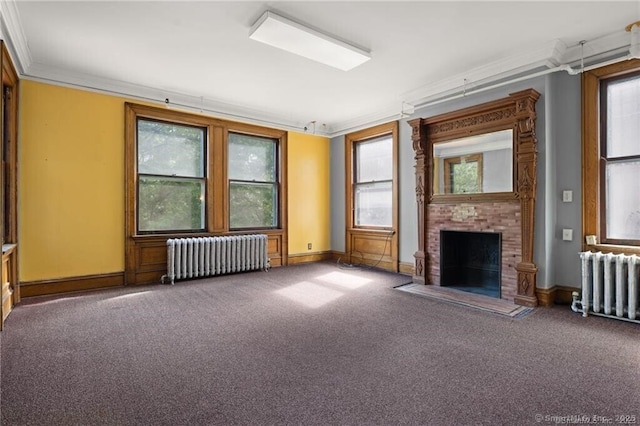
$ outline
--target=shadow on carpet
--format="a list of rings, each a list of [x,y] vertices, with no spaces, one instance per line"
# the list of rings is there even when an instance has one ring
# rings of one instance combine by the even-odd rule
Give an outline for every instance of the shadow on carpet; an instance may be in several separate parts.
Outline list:
[[[532,308],[521,306],[505,300],[491,297],[438,286],[410,283],[394,287],[395,289],[420,296],[428,298],[482,310],[514,318],[521,318],[525,316],[533,310]]]

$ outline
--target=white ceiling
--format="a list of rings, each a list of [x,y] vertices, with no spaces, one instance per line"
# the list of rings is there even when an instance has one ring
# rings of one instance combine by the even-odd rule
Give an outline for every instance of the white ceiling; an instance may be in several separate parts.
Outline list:
[[[310,2],[132,1],[2,1],[2,37],[8,41],[23,78],[79,86],[158,101],[168,98],[175,108],[187,105],[216,115],[301,131],[305,125],[320,134],[336,135],[377,122],[398,118],[400,112],[424,101],[461,88],[469,89],[480,83],[575,61],[581,57],[580,41],[585,39],[584,54],[586,58],[629,45],[629,35],[623,28],[640,18],[640,1],[605,1],[529,2],[511,1],[489,2],[375,1]],[[368,49],[373,59],[347,73],[248,39],[250,26],[268,9]]]

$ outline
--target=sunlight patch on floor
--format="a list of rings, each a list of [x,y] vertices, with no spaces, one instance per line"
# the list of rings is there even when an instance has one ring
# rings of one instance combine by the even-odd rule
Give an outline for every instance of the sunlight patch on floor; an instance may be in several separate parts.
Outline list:
[[[121,295],[112,297],[103,301],[108,302],[124,299],[127,299],[143,295],[150,292],[151,291],[141,291],[143,292],[138,292],[126,294]]]
[[[310,308],[318,308],[337,299],[345,293],[308,282],[304,281],[276,291],[275,293],[279,294],[294,301],[302,304]]]
[[[316,279],[350,289],[355,289],[363,286],[371,282],[371,280],[366,278],[343,272],[336,271],[316,277]]]

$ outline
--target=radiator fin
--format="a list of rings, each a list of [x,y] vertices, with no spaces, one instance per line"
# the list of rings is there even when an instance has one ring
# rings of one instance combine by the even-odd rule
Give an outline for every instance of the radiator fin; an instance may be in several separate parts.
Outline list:
[[[206,237],[167,239],[167,278],[171,280],[172,285],[177,279],[183,279],[203,277],[255,270],[268,270],[270,266],[267,249],[268,237],[264,234]]]

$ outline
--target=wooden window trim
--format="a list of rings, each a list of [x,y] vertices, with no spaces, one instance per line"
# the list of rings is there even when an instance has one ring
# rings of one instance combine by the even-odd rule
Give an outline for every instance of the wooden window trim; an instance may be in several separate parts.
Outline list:
[[[139,173],[136,167],[136,181],[141,177],[155,177],[163,179],[173,179],[183,181],[196,181],[204,183],[205,200],[204,201],[204,216],[203,227],[198,229],[189,229],[155,230],[141,231],[139,225],[139,220],[138,216],[139,208],[139,192],[140,188],[136,184],[136,204],[135,208],[136,214],[135,226],[136,225],[135,235],[159,235],[190,234],[206,232],[207,226],[207,218],[210,211],[206,201],[208,190],[207,184],[208,170],[208,160],[209,130],[208,126],[199,126],[191,124],[177,123],[175,121],[152,119],[146,117],[136,116],[136,136],[138,133],[138,128],[140,120],[170,125],[178,124],[182,126],[194,128],[202,130],[204,135],[202,155],[203,177],[189,176],[178,176],[166,174],[161,174]],[[136,142],[135,166],[137,167],[138,156],[137,153],[137,144]]]
[[[1,289],[0,318],[0,330],[4,329],[4,322],[16,304],[20,303],[21,297],[18,269],[19,265],[18,258],[18,183],[17,178],[18,156],[18,120],[20,98],[19,89],[19,77],[13,63],[5,42],[0,40],[0,68],[2,72],[2,78],[0,86],[0,111],[2,111],[0,130],[2,137],[2,148],[0,152],[0,197],[2,204],[0,211],[0,222],[2,241],[2,267],[0,285]]]
[[[274,153],[275,169],[275,181],[250,181],[228,178],[229,189],[232,183],[240,183],[260,185],[272,185],[275,189],[276,199],[276,203],[279,204],[281,198],[279,180],[280,182],[280,171],[281,167],[280,162],[280,153],[278,149],[279,143],[278,138],[270,137],[266,137],[262,135],[257,135],[240,132],[228,132],[229,134],[233,134],[259,137],[263,139],[271,141],[275,147]],[[280,215],[276,213],[275,222],[276,220],[276,226],[243,228],[233,228],[230,226],[229,230],[240,232],[248,230],[246,229],[257,230],[268,230],[279,229],[280,225]],[[230,211],[227,219],[231,222]]]
[[[640,246],[636,245],[609,243],[602,243],[604,236],[604,215],[601,209],[605,207],[603,201],[604,193],[601,184],[604,173],[604,165],[602,160],[601,133],[604,127],[600,111],[601,93],[601,84],[603,80],[611,79],[640,71],[640,59],[633,59],[588,71],[582,74],[582,216],[582,250],[589,250],[640,255]],[[586,244],[587,235],[596,235],[597,244]]]
[[[345,190],[346,240],[345,246],[347,262],[351,263],[355,258],[359,263],[372,264],[391,271],[397,272],[399,267],[398,256],[398,127],[398,122],[394,121],[345,135],[345,142]],[[392,151],[393,155],[392,176],[392,223],[390,227],[355,226],[355,219],[354,190],[355,184],[354,149],[357,142],[363,142],[386,135],[390,135],[392,139]],[[358,250],[359,245],[370,246],[373,251]],[[384,241],[383,253],[375,253],[382,245]]]

